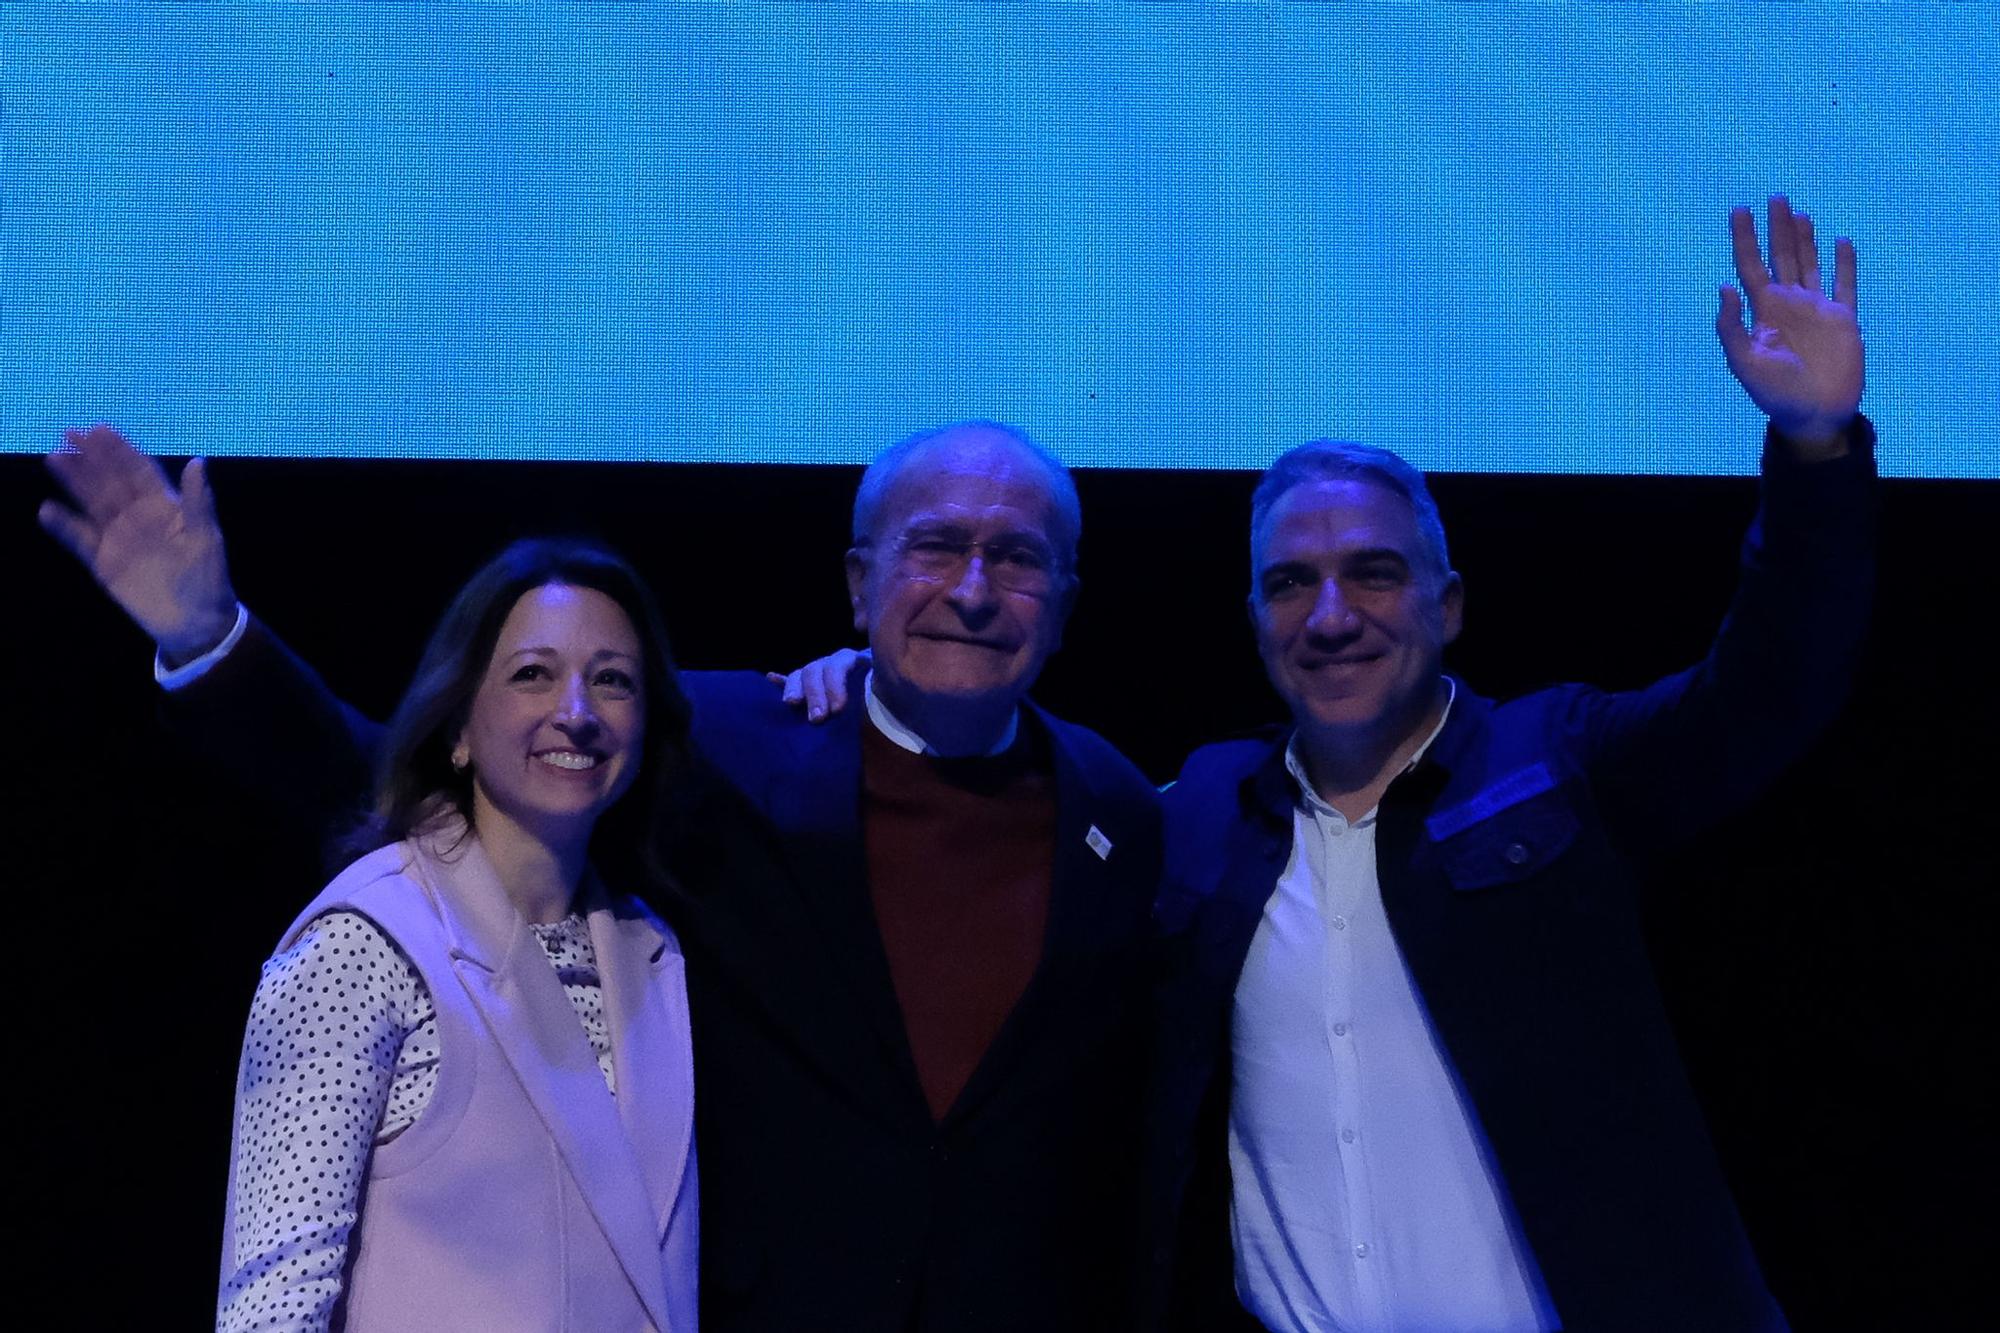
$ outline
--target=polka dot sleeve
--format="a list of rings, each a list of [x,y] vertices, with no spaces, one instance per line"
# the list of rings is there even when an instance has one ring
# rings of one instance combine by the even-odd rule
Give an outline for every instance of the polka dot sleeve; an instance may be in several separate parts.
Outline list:
[[[265,965],[246,1031],[238,1084],[233,1248],[218,1304],[218,1332],[327,1329],[337,1303],[369,1157],[393,1108],[399,1129],[414,1119],[435,1075],[435,1021],[430,998],[412,964],[372,922],[356,914],[334,911],[311,922],[294,946]],[[407,1041],[413,1034],[429,1035],[430,1043]]]

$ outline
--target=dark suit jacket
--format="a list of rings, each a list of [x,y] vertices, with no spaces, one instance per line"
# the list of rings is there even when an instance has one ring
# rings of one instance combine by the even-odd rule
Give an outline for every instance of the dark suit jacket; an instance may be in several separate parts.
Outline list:
[[[1487,1137],[1505,1194],[1561,1321],[1570,1333],[1722,1333],[1783,1328],[1782,1316],[1764,1287],[1680,1064],[1647,957],[1630,854],[1673,840],[1748,799],[1806,743],[1839,705],[1863,629],[1870,582],[1872,439],[1862,424],[1857,457],[1805,468],[1768,455],[1761,519],[1745,543],[1738,597],[1710,654],[1699,666],[1627,695],[1568,685],[1499,705],[1461,688],[1444,728],[1419,765],[1388,789],[1377,820],[1377,869],[1388,919],[1456,1075]],[[1167,797],[1168,871],[1158,910],[1167,962],[1161,993],[1158,1081],[1148,1137],[1153,1317],[1201,1330],[1256,1326],[1233,1300],[1225,1143],[1231,999],[1253,934],[1289,856],[1297,791],[1282,762],[1288,734],[1197,750]]]
[[[1160,859],[1158,795],[1102,738],[1027,707],[1024,740],[1048,748],[1060,817],[1048,923],[1039,970],[959,1099],[941,1123],[933,1123],[914,1069],[868,894],[859,819],[861,709],[812,727],[755,673],[686,673],[700,762],[687,794],[687,815],[668,857],[681,883],[656,904],[683,938],[695,1035],[697,1139],[702,1188],[702,1321],[708,1330],[1101,1330],[1126,1319],[1143,1079],[1143,942]],[[327,820],[356,801],[379,729],[334,699],[308,667],[258,626],[212,673],[170,699],[169,720],[266,792]],[[1093,826],[1110,842],[1102,858],[1085,841]]]
[[[917,1079],[868,895],[859,822],[861,709],[851,709],[819,727],[801,722],[759,675],[691,676],[698,747],[722,773],[711,798],[742,803],[738,814],[691,820],[692,841],[675,859],[693,886],[691,992],[695,1024],[704,1199],[704,1301],[711,1329],[1101,1330],[1119,1323],[1134,1204],[1144,1041],[1141,1023],[1143,941],[1159,868],[1157,795],[1149,784],[1101,738],[1029,707],[1023,729],[1053,757],[1059,806],[1056,862],[1042,960],[1029,987],[955,1105],[934,1125]],[[747,823],[757,831],[752,849],[708,831]],[[1103,858],[1086,841],[1093,826],[1111,842]]]

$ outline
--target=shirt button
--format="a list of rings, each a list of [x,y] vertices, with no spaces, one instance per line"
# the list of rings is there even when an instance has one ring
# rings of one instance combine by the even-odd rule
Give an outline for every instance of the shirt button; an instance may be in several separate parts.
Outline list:
[[[1522,865],[1528,860],[1529,850],[1524,844],[1517,842],[1508,845],[1502,853],[1503,859],[1510,864],[1516,866]]]
[[[1332,1030],[1336,1036],[1342,1036],[1346,1035],[1348,1028],[1347,1024],[1343,1022],[1337,1022],[1333,1024]]]
[[[1355,1140],[1357,1135],[1351,1128],[1341,1130],[1341,1138],[1343,1142],[1352,1144]]]
[[[1347,923],[1343,915],[1334,915],[1331,920],[1332,927],[1336,930],[1345,930],[1347,927]]]
[[[1366,1258],[1370,1252],[1367,1242],[1357,1242],[1352,1249],[1357,1258]]]

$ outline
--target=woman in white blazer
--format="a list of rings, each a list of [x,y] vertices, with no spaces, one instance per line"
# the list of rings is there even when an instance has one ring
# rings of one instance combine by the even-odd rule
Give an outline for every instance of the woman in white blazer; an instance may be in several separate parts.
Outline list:
[[[697,1184],[692,1131],[692,1069],[681,952],[672,931],[633,899],[606,889],[591,864],[645,874],[668,793],[686,770],[688,710],[651,595],[622,559],[587,543],[525,540],[510,547],[469,580],[434,631],[412,685],[377,745],[379,782],[361,843],[372,849],[333,881],[294,923],[264,971],[248,1026],[240,1073],[218,1313],[218,1329],[653,1330],[692,1333],[696,1326]]]

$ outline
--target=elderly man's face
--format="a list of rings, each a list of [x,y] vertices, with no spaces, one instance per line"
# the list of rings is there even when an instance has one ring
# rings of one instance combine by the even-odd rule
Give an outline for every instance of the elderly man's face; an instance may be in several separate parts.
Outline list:
[[[1463,596],[1458,576],[1431,568],[1410,504],[1388,488],[1360,479],[1309,482],[1284,493],[1266,516],[1257,544],[1251,613],[1267,673],[1302,729],[1349,732],[1398,741],[1423,719],[1436,696],[1444,646],[1458,635]]]
[[[1009,705],[1024,695],[1059,642],[1074,585],[1057,534],[1056,512],[1044,468],[1008,437],[989,429],[968,426],[942,436],[901,470],[884,499],[873,534],[848,557],[848,578],[856,628],[866,633],[873,654],[877,692],[897,712],[920,700],[928,707]]]

